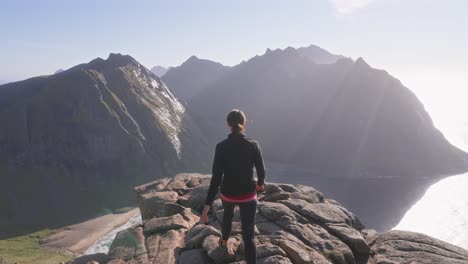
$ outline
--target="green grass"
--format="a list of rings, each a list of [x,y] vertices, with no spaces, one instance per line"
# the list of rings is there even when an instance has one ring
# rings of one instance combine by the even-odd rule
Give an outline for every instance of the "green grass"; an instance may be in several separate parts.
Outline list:
[[[3,240],[0,240],[0,256],[8,263],[31,264],[44,264],[65,262],[72,259],[73,257],[48,251],[40,247],[39,240],[46,238],[51,234],[51,230],[45,230],[39,231],[28,235],[11,238]]]

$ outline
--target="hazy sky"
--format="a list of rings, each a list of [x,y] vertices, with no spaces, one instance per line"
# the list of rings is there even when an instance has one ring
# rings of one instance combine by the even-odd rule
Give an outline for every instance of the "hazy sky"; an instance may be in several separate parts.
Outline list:
[[[385,69],[409,85],[435,73],[440,75],[438,79],[444,81],[449,78],[458,85],[468,80],[463,76],[468,73],[468,0],[434,1],[430,0],[252,0],[221,1],[217,0],[183,1],[139,1],[107,0],[53,1],[49,0],[33,1],[2,1],[0,8],[0,61],[0,82],[18,80],[33,76],[51,73],[60,68],[65,68],[99,57],[106,58],[111,51],[130,54],[146,66],[161,65],[165,66],[178,65],[192,55],[215,60],[227,65],[236,64],[255,55],[264,53],[265,49],[291,46],[296,47],[315,44],[335,53],[357,58],[361,56],[374,67]]]

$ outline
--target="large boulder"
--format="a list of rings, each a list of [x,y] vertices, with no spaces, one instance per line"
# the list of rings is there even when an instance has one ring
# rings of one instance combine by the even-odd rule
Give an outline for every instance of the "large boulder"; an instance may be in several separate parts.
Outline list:
[[[204,250],[199,248],[199,249],[186,250],[181,253],[178,264],[204,264],[209,262],[209,258]]]
[[[299,199],[293,199],[287,200],[278,201],[312,221],[316,221],[324,223],[343,223],[351,225],[352,221],[348,215],[344,212],[337,206],[333,204],[319,203],[309,203],[306,201]]]
[[[185,238],[185,248],[190,249],[195,248],[199,248],[201,247],[203,242],[206,237],[212,235],[216,236],[221,237],[221,234],[219,230],[211,226],[201,224],[195,226],[188,231]]]
[[[426,264],[468,264],[468,251],[450,244],[428,236],[423,234],[405,231],[399,231],[395,230],[377,236],[373,236],[370,240],[370,244],[372,252],[369,263],[376,264],[396,263],[405,264],[421,263]]]
[[[210,235],[204,239],[204,241],[202,245],[204,250],[205,250],[210,258],[217,264],[228,263],[232,262],[236,260],[236,252],[239,246],[240,242],[239,238],[234,237],[228,240],[228,243],[226,247],[218,247],[219,236]]]
[[[150,219],[154,217],[168,216],[173,214],[183,209],[179,206],[175,204],[178,198],[178,194],[173,191],[156,191],[152,191],[138,195],[139,209],[140,207],[141,215],[143,220]]]
[[[112,259],[119,259],[127,261],[138,258],[142,258],[142,255],[147,255],[147,251],[145,243],[146,238],[143,233],[143,228],[138,226],[138,227],[127,229],[122,231],[118,233],[111,246],[109,250],[109,257]]]
[[[362,234],[357,230],[346,225],[342,224],[326,224],[327,228],[330,233],[338,238],[351,248],[354,254],[359,260],[363,261],[367,260],[370,252],[370,248]]]
[[[150,236],[146,238],[146,245],[148,249],[148,255],[150,263],[157,264],[176,264],[179,257],[180,252],[184,245],[185,230],[178,229],[180,230],[170,230],[164,233],[158,233]]]
[[[164,232],[172,229],[189,228],[190,224],[185,220],[181,214],[177,214],[175,215],[166,217],[154,218],[149,220],[144,223],[144,235],[149,236],[153,234],[158,233]]]

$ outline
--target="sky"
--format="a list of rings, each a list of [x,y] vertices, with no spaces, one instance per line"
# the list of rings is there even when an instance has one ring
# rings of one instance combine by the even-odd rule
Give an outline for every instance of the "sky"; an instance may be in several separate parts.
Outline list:
[[[192,55],[220,62],[226,65],[234,65],[258,54],[263,54],[267,48],[299,47],[314,44],[332,52],[354,58],[362,57],[373,67],[386,70],[412,89],[419,92],[426,102],[439,101],[441,90],[454,95],[449,100],[461,100],[462,95],[468,95],[468,1],[464,0],[299,0],[241,0],[231,1],[209,0],[191,1],[175,0],[171,1],[105,0],[55,1],[51,0],[31,1],[16,0],[3,2],[0,6],[0,83],[20,80],[39,75],[50,74],[59,69],[65,69],[98,57],[106,58],[110,52],[129,54],[149,68],[156,65],[169,66],[178,66]]]

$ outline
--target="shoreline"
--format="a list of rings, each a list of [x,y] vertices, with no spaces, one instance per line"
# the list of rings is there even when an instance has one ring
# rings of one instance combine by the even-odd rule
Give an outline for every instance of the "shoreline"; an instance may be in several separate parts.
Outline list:
[[[135,208],[127,212],[118,214],[109,214],[80,223],[68,226],[58,229],[51,235],[45,239],[41,240],[40,245],[43,248],[55,252],[76,256],[80,256],[84,254],[88,248],[102,237],[118,227],[123,225],[131,218],[138,215],[140,213],[138,208]]]

